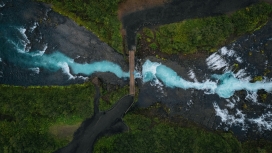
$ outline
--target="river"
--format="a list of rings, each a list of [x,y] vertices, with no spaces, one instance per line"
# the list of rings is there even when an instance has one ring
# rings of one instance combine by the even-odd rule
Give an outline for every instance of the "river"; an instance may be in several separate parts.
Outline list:
[[[272,122],[271,104],[272,78],[271,74],[264,75],[265,70],[271,70],[271,53],[272,35],[266,31],[271,31],[272,23],[268,22],[266,26],[260,30],[242,37],[230,44],[209,55],[193,61],[189,66],[181,65],[176,61],[169,60],[165,61],[151,57],[144,59],[138,59],[138,64],[135,70],[135,77],[139,83],[140,93],[138,106],[143,107],[159,101],[166,104],[170,109],[170,115],[182,115],[209,128],[216,129],[231,130],[242,138],[252,135],[258,137],[271,138]],[[49,6],[29,2],[27,6],[22,3],[14,4],[12,8],[6,3],[1,4],[0,24],[0,83],[15,85],[49,85],[53,84],[62,85],[74,83],[81,83],[93,76],[103,77],[105,82],[123,85],[128,83],[128,65],[121,55],[117,53],[106,44],[102,42],[94,35],[68,19],[50,10]],[[261,81],[254,80],[255,76],[261,76]],[[51,22],[57,22],[56,27],[49,22],[49,18]],[[266,95],[265,100],[259,95]],[[70,32],[64,31],[72,28]],[[234,65],[239,64],[239,69]],[[245,103],[248,109],[244,108]]]

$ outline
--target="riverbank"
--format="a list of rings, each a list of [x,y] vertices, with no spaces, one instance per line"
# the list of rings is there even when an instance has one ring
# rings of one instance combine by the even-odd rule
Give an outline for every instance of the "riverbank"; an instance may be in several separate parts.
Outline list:
[[[48,55],[58,51],[64,54],[77,63],[91,63],[103,60],[106,60],[120,65],[123,71],[128,71],[128,62],[124,59],[122,55],[118,53],[104,42],[101,41],[98,37],[88,30],[81,26],[80,26],[73,21],[53,11],[49,5],[38,2],[18,0],[16,3],[5,1],[5,5],[1,8],[1,17],[0,19],[2,24],[1,31],[11,33],[10,28],[14,27],[23,30],[20,37],[25,37],[27,42],[25,50],[29,53],[39,51]],[[82,74],[75,75],[71,69],[61,69],[55,72],[48,71],[47,69],[33,67],[33,69],[28,69],[20,67],[6,59],[5,50],[0,53],[1,60],[0,65],[1,76],[0,79],[0,83],[26,86],[31,85],[65,85],[77,83],[83,83],[87,78],[87,76]],[[121,79],[110,73],[96,73],[95,75],[102,79],[102,80],[111,84],[116,84],[123,85],[127,84],[127,80]],[[13,49],[4,44],[2,44],[4,50]],[[3,43],[10,38],[1,38]]]
[[[245,140],[249,138],[254,138],[271,140],[271,132],[269,128],[269,116],[266,121],[261,119],[260,122],[253,122],[248,119],[257,118],[265,114],[269,114],[272,97],[270,93],[263,90],[259,91],[255,94],[244,90],[235,92],[235,95],[230,98],[225,99],[213,94],[204,94],[208,91],[203,91],[192,89],[185,90],[176,88],[168,88],[161,84],[153,82],[139,85],[140,91],[139,96],[139,100],[137,104],[140,107],[147,107],[157,102],[165,104],[169,109],[170,116],[179,115],[191,121],[211,129],[219,129],[233,132],[241,140]],[[178,55],[168,55],[168,58],[155,58],[154,55],[160,55],[159,52],[154,51],[153,56],[146,57],[144,60],[139,61],[140,65],[144,63],[146,59],[166,65],[175,71],[182,78],[191,82],[203,82],[208,79],[214,74],[221,74],[228,71],[233,72],[236,76],[242,80],[249,80],[250,82],[263,81],[268,81],[272,78],[271,71],[271,47],[272,43],[270,34],[272,22],[270,20],[265,26],[251,34],[242,36],[232,43],[224,47],[213,53],[199,52],[195,54],[187,55],[182,54]],[[217,104],[222,112],[221,116],[215,110],[214,104]],[[246,117],[242,118],[236,114],[238,109]],[[229,106],[233,103],[233,107]],[[237,121],[241,118],[240,122]]]
[[[123,17],[122,21],[124,30],[126,28],[126,33],[128,50],[131,50],[136,44],[136,33],[144,27],[153,27],[157,25],[162,25],[182,21],[186,19],[200,18],[214,16],[222,15],[226,13],[232,12],[250,5],[259,1],[257,0],[253,0],[233,1],[235,0],[229,1],[205,1],[201,2],[197,1],[183,2],[177,0],[173,0],[172,2],[167,3],[164,5],[151,8],[144,10],[131,13]]]
[[[221,98],[215,94],[210,94],[206,91],[191,89],[183,90],[185,89],[169,88],[151,81],[143,84],[141,79],[137,79],[138,86],[140,91],[137,107],[147,107],[152,105],[157,102],[161,103],[166,106],[160,109],[158,115],[165,115],[164,121],[174,116],[181,116],[187,120],[194,122],[195,126],[203,127],[213,130],[232,131],[240,140],[251,139],[268,139],[272,138],[270,128],[269,116],[271,100],[271,94],[261,90],[257,98],[258,102],[254,102],[255,94],[244,90],[235,92],[235,96],[228,99]],[[103,60],[107,60],[119,64],[124,71],[128,71],[128,64],[124,57],[116,52],[106,44],[102,42],[93,34],[69,19],[58,14],[51,10],[50,7],[41,3],[18,1],[18,4],[12,4],[8,2],[0,9],[3,13],[1,16],[1,21],[17,26],[21,29],[19,37],[23,37],[23,40],[31,42],[25,46],[30,48],[29,53],[37,50],[44,51],[45,55],[50,54],[57,50],[63,53],[69,57],[74,61],[82,64]],[[268,22],[265,26],[252,34],[245,35],[239,38],[234,43],[230,44],[214,53],[204,52],[200,52],[190,55],[178,54],[180,55],[171,55],[166,58],[157,52],[144,52],[140,57],[146,58],[137,60],[138,65],[137,69],[141,71],[141,65],[148,59],[152,61],[161,63],[173,69],[181,77],[192,82],[200,82],[207,81],[212,74],[221,74],[228,70],[232,71],[241,79],[247,79],[248,76],[252,78],[251,82],[272,77],[270,72],[271,68],[271,42],[270,38],[271,22]],[[42,68],[34,68],[30,69],[20,68],[7,60],[1,55],[0,67],[2,72],[1,74],[0,83],[21,85],[25,86],[32,85],[46,85],[50,84],[61,85],[66,85],[76,83],[81,83],[88,80],[87,76],[82,74],[75,75],[68,66],[69,71],[61,69],[53,73]],[[121,89],[118,87],[128,84],[128,80],[120,79],[113,74],[100,72],[88,77],[98,76],[104,84],[102,86],[104,92],[109,93],[101,98],[105,101],[102,102],[103,110],[109,109],[120,97],[113,96],[116,91],[123,95],[128,91],[125,87]],[[15,118],[4,113],[0,118],[4,118],[8,121],[13,121]],[[20,105],[31,99],[31,93],[28,97],[23,97],[20,101]],[[33,113],[27,116],[30,121],[25,123],[31,125],[38,120],[31,120]],[[35,99],[29,102],[33,103],[33,110],[44,105],[36,106]],[[8,129],[12,127],[13,123],[7,123],[7,126],[3,124],[3,127]],[[38,135],[38,131],[42,127],[35,129],[32,136]],[[142,131],[152,128],[151,124],[142,129]],[[17,146],[21,140],[15,137],[15,142]],[[20,87],[20,94],[25,93],[24,88]],[[69,96],[74,96],[82,91],[79,90]],[[55,143],[45,145],[56,148]],[[232,9],[243,7],[235,4]],[[132,117],[131,121],[136,120],[138,115]],[[173,122],[184,122],[177,118]],[[221,7],[225,3],[221,2],[217,7]],[[14,131],[9,131],[8,136],[12,135]],[[259,119],[262,121],[261,123],[253,122]],[[28,132],[23,131],[21,132],[27,136]],[[126,27],[130,30],[137,27]],[[143,122],[150,119],[142,118]],[[209,12],[216,16],[216,12]],[[5,137],[5,144],[9,137]],[[175,7],[173,2],[170,8]],[[139,23],[140,27],[146,24]],[[191,9],[198,8],[193,5]],[[243,118],[244,113],[248,118]],[[149,9],[147,13],[153,13]],[[5,104],[6,100],[0,100]],[[249,128],[244,132],[243,128]],[[210,7],[205,7],[210,11]],[[171,20],[166,20],[166,24]],[[44,131],[43,136],[47,136]],[[231,108],[232,104],[236,107]],[[22,125],[18,122],[14,122],[17,124]],[[138,52],[143,49],[137,49]],[[10,94],[14,92],[11,89]],[[60,95],[54,95],[56,98]],[[7,96],[9,99],[13,96]],[[11,112],[17,115],[21,114]],[[86,95],[91,96],[88,92]],[[69,112],[63,111],[64,114]],[[177,2],[181,6],[184,5]],[[22,148],[25,146],[18,146]],[[145,10],[139,12],[145,12]]]

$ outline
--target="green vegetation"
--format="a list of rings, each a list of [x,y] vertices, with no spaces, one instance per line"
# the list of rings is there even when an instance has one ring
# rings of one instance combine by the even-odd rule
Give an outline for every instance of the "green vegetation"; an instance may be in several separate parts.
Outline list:
[[[271,72],[267,67],[264,71],[264,76],[265,76]]]
[[[57,131],[50,131],[50,129],[56,130],[67,127],[73,127],[75,130],[82,121],[93,114],[93,98],[95,93],[95,89],[92,83],[88,82],[79,85],[59,86],[36,86],[24,87],[16,86],[0,85],[0,129],[0,152],[8,153],[9,152],[25,152],[29,153],[52,152],[61,147],[67,145],[73,136],[71,135],[60,137],[53,134]],[[128,93],[128,86],[120,88],[117,85],[115,91],[108,91],[102,87],[101,90],[100,110],[107,110],[119,99]]]
[[[215,51],[218,46],[221,46],[233,39],[246,33],[250,33],[256,30],[265,25],[271,16],[272,10],[272,5],[262,2],[240,10],[236,12],[229,16],[225,15],[220,16],[203,18],[186,20],[178,23],[163,25],[151,30],[152,29],[143,28],[143,36],[146,36],[150,40],[154,40],[154,42],[147,42],[148,44],[155,43],[159,48],[161,52],[172,54],[181,52],[186,54],[189,53],[193,53],[199,50],[202,51]],[[144,39],[140,40],[144,42]],[[152,46],[149,47],[153,49]]]
[[[260,81],[264,80],[263,79],[263,77],[261,76],[256,76],[253,78],[253,82]]]
[[[144,26],[143,31],[147,37],[152,38],[150,39],[154,39],[154,32],[151,30],[145,27]]]
[[[130,131],[128,132],[100,138],[94,147],[94,153],[121,152],[133,152],[138,153],[142,152],[157,153],[172,152],[174,153],[179,152],[202,153],[224,152],[228,153],[248,153],[267,152],[271,151],[271,142],[266,141],[262,140],[258,141],[250,141],[242,143],[237,140],[231,133],[215,132],[210,132],[196,126],[192,124],[185,126],[178,125],[183,123],[172,122],[167,119],[161,118],[156,115],[150,115],[146,114],[147,110],[150,113],[159,107],[156,105],[151,107],[146,110],[136,110],[126,115],[123,119],[130,128]]]
[[[128,94],[129,94],[129,86],[124,86],[126,87],[118,88],[117,86],[115,90],[106,91],[108,90],[103,90],[102,94],[103,96],[101,98],[99,105],[99,107],[101,111],[105,111],[111,108],[115,103],[116,102],[124,96]]]
[[[49,127],[55,124],[74,124],[82,121],[93,113],[93,107],[92,103],[94,90],[93,85],[89,83],[86,83],[81,85],[72,85],[63,87],[59,86],[31,87],[24,87],[0,85],[0,130],[0,152],[8,153],[9,152],[29,152],[27,153],[51,152],[67,144],[67,140],[56,139],[54,136],[48,133]]]
[[[235,72],[237,69],[237,72],[239,68],[239,64],[236,63],[234,64],[233,65]]]
[[[268,93],[263,93],[265,94],[260,94],[260,97],[263,102],[266,101],[268,95],[266,94]]]
[[[65,145],[72,139],[71,135],[64,137],[58,137],[51,130],[56,130],[67,127],[72,127],[76,128],[83,120],[93,114],[93,98],[95,91],[93,85],[89,82],[81,85],[32,87],[24,87],[0,85],[0,130],[0,152],[8,153],[9,152],[25,152],[29,153],[33,152],[38,153],[42,152],[49,153]],[[226,133],[210,132],[198,127],[194,124],[190,123],[186,125],[184,120],[173,122],[167,118],[160,117],[155,113],[159,111],[168,114],[170,109],[157,103],[157,104],[146,109],[136,109],[126,115],[123,119],[130,129],[129,132],[101,138],[95,146],[95,152],[210,152],[265,152],[271,150],[271,142],[263,141],[249,141],[241,144],[231,133]],[[116,87],[115,92],[107,91],[102,85],[101,90],[102,95],[100,109],[105,110],[111,107],[114,102],[128,92],[128,86],[122,87]]]
[[[118,134],[110,137],[104,137],[99,140],[95,146],[94,152],[136,152],[134,153],[143,152],[162,152],[194,152],[198,153],[205,152],[209,153],[214,152],[241,152],[241,145],[233,135],[229,133],[216,134],[211,132],[208,132],[202,129],[194,127],[192,128],[183,128],[178,126],[173,123],[168,122],[157,118],[148,118],[142,115],[134,114],[133,113],[125,116],[124,119],[129,126],[131,130],[128,132],[122,134]]]
[[[78,24],[83,26],[94,33],[103,41],[107,43],[119,52],[122,52],[122,39],[120,31],[121,23],[117,18],[117,14],[118,4],[123,0],[105,0],[101,1],[87,0],[36,0],[40,1],[53,4],[54,11],[58,12],[63,15],[67,16],[72,19]]]
[[[156,50],[158,47],[156,43],[152,43],[148,46],[153,50]]]
[[[272,142],[269,142],[264,140],[261,140],[257,141],[247,141],[242,144],[243,152],[246,153],[271,153],[272,149]]]

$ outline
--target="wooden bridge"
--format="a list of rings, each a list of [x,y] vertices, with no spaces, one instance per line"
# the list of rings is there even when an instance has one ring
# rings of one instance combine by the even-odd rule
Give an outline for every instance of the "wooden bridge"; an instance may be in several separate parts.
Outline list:
[[[134,97],[135,93],[135,83],[134,74],[135,62],[134,58],[135,56],[135,52],[136,51],[132,50],[130,51],[129,52],[129,63],[130,79],[130,95],[133,95]]]

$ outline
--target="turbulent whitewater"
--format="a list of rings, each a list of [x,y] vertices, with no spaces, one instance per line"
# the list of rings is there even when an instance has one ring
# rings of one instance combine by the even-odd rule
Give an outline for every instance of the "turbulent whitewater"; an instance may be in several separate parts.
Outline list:
[[[245,81],[237,79],[235,76],[232,72],[227,72],[221,75],[220,75],[215,74],[210,77],[216,81],[206,80],[202,82],[190,82],[183,79],[182,77],[178,76],[176,72],[170,68],[164,65],[154,62],[147,60],[143,65],[143,81],[146,82],[159,79],[161,81],[162,81],[165,86],[173,88],[174,87],[185,89],[193,88],[194,89],[202,90],[206,90],[211,94],[217,93],[220,97],[225,98],[229,98],[233,95],[235,91],[244,90],[246,90],[252,92],[256,92],[261,89],[263,89],[268,92],[272,91],[272,82],[264,82],[259,81],[252,83]]]
[[[209,56],[206,61],[209,70],[216,71],[220,70],[221,74],[213,74],[202,80],[195,78],[200,78],[193,72],[197,70],[190,69],[188,73],[189,77],[194,81],[188,81],[172,69],[160,63],[147,60],[141,65],[140,72],[135,70],[135,78],[141,78],[143,83],[149,83],[162,87],[164,86],[170,88],[180,88],[186,90],[190,89],[203,90],[205,95],[216,94],[221,98],[225,99],[227,108],[221,108],[216,102],[212,102],[216,115],[220,117],[222,122],[230,126],[237,125],[241,126],[244,129],[248,128],[247,123],[250,123],[258,125],[260,129],[271,130],[271,119],[272,115],[269,111],[265,112],[260,116],[253,118],[247,118],[247,115],[235,107],[240,100],[239,97],[235,95],[235,92],[243,90],[247,91],[246,99],[254,103],[259,104],[257,99],[259,90],[263,90],[269,93],[272,91],[272,83],[271,79],[263,77],[263,81],[253,81],[246,68],[235,71],[233,66],[229,60],[231,59],[238,63],[243,63],[243,60],[234,50],[223,47],[213,54]],[[97,72],[110,72],[116,75],[117,77],[127,79],[129,76],[129,72],[125,72],[118,64],[105,60],[86,63],[78,63],[73,59],[69,57],[57,50],[52,53],[46,53],[47,47],[47,43],[44,43],[42,50],[33,50],[30,45],[31,43],[26,34],[27,28],[20,26],[7,26],[0,29],[5,29],[0,36],[1,43],[0,52],[0,62],[8,62],[24,69],[32,71],[35,74],[40,74],[41,69],[53,73],[60,70],[64,73],[69,76],[69,79],[73,79],[81,77],[83,79]],[[31,32],[39,25],[35,22],[34,26],[27,29]],[[269,109],[270,105],[261,104]],[[0,78],[4,75],[0,70]],[[189,104],[193,103],[191,99]]]
[[[109,72],[114,73],[117,77],[121,78],[125,78],[129,77],[129,72],[124,72],[120,66],[114,63],[107,61],[102,61],[87,63],[82,64],[74,62],[74,59],[68,57],[60,52],[56,51],[50,54],[44,54],[46,47],[44,47],[44,50],[38,51],[34,51],[30,52],[27,46],[30,42],[27,37],[25,33],[26,29],[19,27],[13,27],[15,32],[17,30],[20,35],[18,35],[20,39],[10,37],[6,41],[5,46],[11,48],[7,51],[1,51],[1,59],[6,60],[15,64],[19,66],[27,68],[36,71],[40,68],[46,69],[50,71],[56,71],[61,69],[66,73],[70,75],[70,79],[75,75],[79,74],[90,75],[96,72]],[[142,70],[143,82],[153,81],[157,82],[160,81],[167,87],[175,88],[190,89],[205,90],[207,94],[217,94],[223,98],[230,98],[237,91],[242,90],[246,90],[250,92],[256,92],[261,89],[263,89],[267,92],[272,91],[272,82],[262,82],[260,81],[252,83],[244,80],[240,80],[231,72],[226,72],[221,75],[216,74],[212,75],[210,79],[199,82],[193,82],[187,81],[180,76],[173,70],[165,65],[147,60],[142,66]],[[230,51],[227,56],[232,56],[234,51]],[[222,66],[216,66],[216,68],[222,68]],[[224,53],[222,54],[227,54],[224,48]],[[214,58],[218,61],[217,57]],[[140,72],[134,72],[138,74]]]

